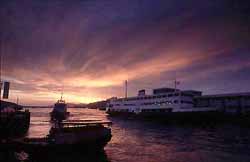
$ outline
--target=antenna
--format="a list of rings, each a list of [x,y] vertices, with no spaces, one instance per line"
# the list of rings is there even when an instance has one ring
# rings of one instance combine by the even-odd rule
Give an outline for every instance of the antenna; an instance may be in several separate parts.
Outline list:
[[[61,101],[63,97],[64,85],[63,85],[61,93]]]
[[[127,98],[127,94],[128,94],[127,90],[127,86],[128,82],[129,81],[125,80],[125,98]]]

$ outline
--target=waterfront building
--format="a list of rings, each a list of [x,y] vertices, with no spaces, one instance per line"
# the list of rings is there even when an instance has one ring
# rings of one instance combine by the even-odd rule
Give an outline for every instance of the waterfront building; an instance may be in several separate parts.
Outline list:
[[[250,92],[246,93],[238,93],[222,94],[208,95],[198,96],[194,98],[194,103],[195,103],[194,107],[197,108],[211,107],[216,108],[224,112],[229,113],[234,113],[232,114],[241,113],[245,113],[250,112]]]

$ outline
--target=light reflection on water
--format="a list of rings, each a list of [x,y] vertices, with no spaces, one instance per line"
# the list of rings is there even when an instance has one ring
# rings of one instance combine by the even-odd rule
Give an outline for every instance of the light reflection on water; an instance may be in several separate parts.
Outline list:
[[[70,119],[91,119],[110,120],[113,122],[112,131],[113,138],[105,148],[106,153],[109,161],[134,162],[204,162],[222,162],[233,161],[250,162],[250,129],[231,125],[222,125],[211,128],[206,128],[187,126],[166,125],[152,122],[114,118],[108,118],[105,113],[102,111],[90,109],[82,109],[72,108],[67,110],[71,111]],[[30,109],[31,113],[31,124],[28,136],[31,137],[39,137],[46,136],[50,128],[49,117],[49,113],[52,109]]]
[[[31,113],[31,121],[30,126],[27,137],[44,137],[47,135],[48,135],[51,125],[49,112],[53,111],[52,110],[52,108],[33,108],[29,109]],[[92,109],[85,109],[73,108],[69,108],[68,110],[70,113],[70,115],[68,119],[73,120],[107,120],[105,112],[101,111],[97,111]]]

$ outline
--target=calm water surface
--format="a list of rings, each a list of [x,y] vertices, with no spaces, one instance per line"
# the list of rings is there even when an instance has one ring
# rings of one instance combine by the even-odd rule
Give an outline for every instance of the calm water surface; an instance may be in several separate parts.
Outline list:
[[[71,112],[70,119],[95,119],[110,120],[113,122],[112,131],[113,138],[105,148],[106,161],[117,162],[250,162],[250,129],[231,125],[222,125],[211,128],[206,128],[187,126],[178,126],[155,123],[144,121],[132,120],[116,118],[110,118],[102,111],[90,109],[82,109],[72,108],[68,110]],[[31,137],[42,137],[47,135],[50,128],[49,117],[48,113],[52,109],[39,109],[30,109],[31,113],[31,124],[28,136]],[[68,161],[82,161],[73,158],[69,157]]]

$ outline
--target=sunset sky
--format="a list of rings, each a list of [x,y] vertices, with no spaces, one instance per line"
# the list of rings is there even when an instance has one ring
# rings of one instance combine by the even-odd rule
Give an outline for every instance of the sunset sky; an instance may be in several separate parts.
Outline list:
[[[181,83],[177,88],[201,90],[205,94],[239,92],[245,92],[250,91],[250,15],[247,3],[243,3],[237,0],[77,0],[72,1],[66,0],[32,0],[14,1],[8,0],[1,3],[0,11],[1,47],[2,66],[1,71],[1,79],[11,81],[10,101],[15,101],[18,95],[21,104],[30,105],[42,105],[53,104],[60,96],[62,89],[67,102],[86,103],[106,99],[113,96],[124,97],[124,81],[128,79],[128,96],[136,95],[138,89],[146,89],[147,93],[151,93],[153,88],[166,87],[173,87],[175,76]]]

